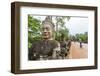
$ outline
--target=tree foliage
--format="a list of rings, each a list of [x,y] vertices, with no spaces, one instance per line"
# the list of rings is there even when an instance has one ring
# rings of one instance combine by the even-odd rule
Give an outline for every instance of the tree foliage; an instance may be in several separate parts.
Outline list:
[[[84,32],[82,35],[82,33],[78,34],[75,34],[75,36],[71,36],[72,40],[75,41],[80,41],[80,38],[82,42],[87,43],[88,43],[88,32]]]
[[[56,27],[55,32],[55,39],[59,41],[61,38],[61,34],[63,34],[65,39],[68,39],[69,32],[68,27],[67,29],[65,24],[66,22],[65,23],[66,19],[69,20],[71,18],[68,16],[56,16],[55,19],[56,20],[55,27]]]
[[[35,18],[30,15],[28,15],[28,47],[30,47],[34,41],[37,41],[41,39],[41,28],[40,30],[41,25],[41,21]]]

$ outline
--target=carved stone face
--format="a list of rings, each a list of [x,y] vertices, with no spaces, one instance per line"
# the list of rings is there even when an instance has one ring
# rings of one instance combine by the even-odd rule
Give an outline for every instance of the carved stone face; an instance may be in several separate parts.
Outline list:
[[[42,35],[43,39],[48,39],[52,38],[52,32],[53,34],[51,26],[48,24],[44,24],[42,28]]]

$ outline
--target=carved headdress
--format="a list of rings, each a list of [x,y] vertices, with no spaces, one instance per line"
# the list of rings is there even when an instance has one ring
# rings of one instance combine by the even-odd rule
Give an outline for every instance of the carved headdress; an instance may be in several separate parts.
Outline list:
[[[42,25],[49,24],[52,28],[54,31],[54,23],[52,21],[52,17],[51,16],[47,16],[43,22],[42,21]]]

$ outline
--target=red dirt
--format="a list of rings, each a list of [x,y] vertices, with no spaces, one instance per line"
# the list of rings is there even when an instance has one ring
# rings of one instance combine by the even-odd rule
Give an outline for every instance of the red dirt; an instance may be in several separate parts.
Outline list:
[[[82,48],[80,48],[80,44],[77,42],[72,42],[71,45],[69,57],[69,59],[74,59],[87,58],[88,56],[88,44],[83,44],[82,42]]]

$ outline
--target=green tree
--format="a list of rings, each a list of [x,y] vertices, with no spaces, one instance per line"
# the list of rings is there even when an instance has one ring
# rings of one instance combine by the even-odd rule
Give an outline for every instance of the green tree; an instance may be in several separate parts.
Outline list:
[[[88,32],[84,32],[84,33],[77,34],[75,35],[76,41],[80,41],[78,40],[81,39],[83,41],[81,42],[88,43]]]
[[[37,19],[30,15],[28,15],[28,47],[30,47],[34,41],[40,40],[41,38],[41,33],[40,29],[41,25],[41,21]]]
[[[56,29],[55,27],[55,39],[57,40],[61,39],[59,38],[61,34],[63,34],[66,40],[67,39],[68,39],[69,32],[68,28],[66,28],[65,24],[66,18],[69,22],[70,17],[68,16],[56,16],[55,19],[56,23],[55,24]]]

